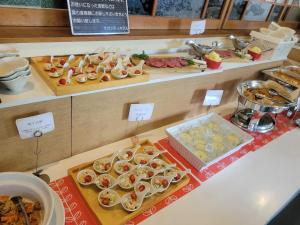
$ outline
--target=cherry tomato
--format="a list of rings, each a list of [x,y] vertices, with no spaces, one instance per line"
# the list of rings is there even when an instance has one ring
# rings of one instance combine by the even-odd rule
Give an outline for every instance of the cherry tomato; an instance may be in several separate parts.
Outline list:
[[[155,169],[156,168],[158,167],[157,163],[151,163],[151,167]]]
[[[52,73],[53,73],[57,71],[57,69],[53,67],[50,69],[51,74]]]
[[[132,184],[133,183],[134,183],[136,179],[134,175],[132,173],[129,177],[129,178]]]
[[[147,161],[146,160],[142,160],[141,159],[140,164],[147,164]]]
[[[180,179],[181,177],[181,176],[178,172],[175,178],[174,178],[176,181]]]
[[[101,203],[104,205],[109,205],[110,201],[109,198],[102,198]]]
[[[64,85],[66,84],[66,79],[62,78],[59,80],[59,84]]]
[[[131,156],[132,158],[133,153],[131,151],[127,151],[126,153],[130,159]]]
[[[102,79],[104,81],[109,81],[109,77],[107,76],[103,76]]]
[[[61,59],[60,62],[61,65],[63,65],[67,62],[66,61],[65,59]]]
[[[168,180],[164,179],[161,181],[162,186],[165,188],[168,186]]]
[[[147,154],[149,155],[153,155],[155,153],[152,151],[148,151]]]
[[[122,75],[126,75],[128,73],[124,70],[122,70]]]
[[[127,67],[132,67],[132,64],[128,63],[130,64],[127,64]]]
[[[111,164],[110,163],[106,163],[104,167],[106,172],[108,170],[109,170],[111,166]]]
[[[149,178],[153,176],[154,174],[154,172],[153,171],[149,171],[148,170],[147,175]]]
[[[140,74],[142,72],[139,70],[135,70],[134,74],[135,73],[136,74]]]
[[[112,68],[113,67],[116,65],[115,63],[111,61],[109,64]]]
[[[109,187],[110,182],[109,181],[108,179],[104,178],[101,183],[102,183],[102,186],[105,187]]]
[[[137,200],[137,197],[136,193],[132,192],[130,195],[132,200]]]
[[[89,64],[88,67],[92,67],[90,68],[94,67],[93,64]]]
[[[123,167],[123,171],[129,171],[130,169],[131,168],[127,165],[124,165]]]
[[[145,185],[140,185],[138,188],[139,191],[141,192],[145,190]]]
[[[90,175],[86,175],[84,178],[84,182],[87,183],[91,182],[92,181],[92,177]]]

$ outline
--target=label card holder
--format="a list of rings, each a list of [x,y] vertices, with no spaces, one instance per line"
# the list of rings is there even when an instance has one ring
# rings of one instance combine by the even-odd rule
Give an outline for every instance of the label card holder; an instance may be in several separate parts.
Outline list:
[[[154,103],[147,103],[145,104],[132,104],[130,105],[130,109],[128,117],[128,121],[142,121],[149,120],[151,119],[154,108]]]
[[[34,116],[24,118],[16,120],[16,125],[21,139],[24,139],[36,137],[36,133],[37,131],[41,133],[42,134],[48,133],[54,130],[55,129],[54,120],[52,112],[47,112],[49,113],[46,113]]]
[[[213,106],[220,105],[222,98],[224,90],[207,90],[205,98],[203,104],[203,106]]]

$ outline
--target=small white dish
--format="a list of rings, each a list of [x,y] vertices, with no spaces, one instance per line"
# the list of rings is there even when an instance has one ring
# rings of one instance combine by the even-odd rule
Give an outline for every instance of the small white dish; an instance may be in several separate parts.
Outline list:
[[[105,208],[109,208],[114,206],[120,203],[120,199],[121,199],[120,195],[115,191],[110,189],[106,189],[102,191],[101,191],[98,196],[98,201],[101,206]]]
[[[94,183],[96,178],[96,175],[94,171],[90,169],[84,169],[80,171],[79,172],[77,175],[77,180],[81,185],[86,186],[90,185]]]
[[[99,175],[95,180],[95,183],[98,188],[102,190],[104,189],[111,188],[116,185],[116,179],[112,176],[108,174],[103,174]]]
[[[115,172],[119,174],[123,174],[128,172],[135,168],[135,166],[127,161],[128,160],[124,160],[122,161],[118,161],[114,164],[114,168]]]

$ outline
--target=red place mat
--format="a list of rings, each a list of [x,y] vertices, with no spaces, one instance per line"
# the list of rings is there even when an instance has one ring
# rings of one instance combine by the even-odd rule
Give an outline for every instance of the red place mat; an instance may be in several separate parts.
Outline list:
[[[286,117],[282,115],[278,115],[276,119],[277,125],[276,123],[276,128],[272,131],[264,134],[249,132],[249,134],[253,136],[254,140],[250,143],[234,153],[219,161],[204,169],[199,172],[174,149],[169,143],[168,138],[163,139],[159,141],[159,144],[165,149],[179,161],[182,162],[185,167],[192,169],[193,174],[197,177],[203,182],[229,165],[233,162],[245,155],[249,152],[257,150],[271,141],[277,138],[287,132],[297,127],[292,123]],[[227,116],[226,119],[229,119],[229,116]]]
[[[70,176],[67,176],[63,178],[50,183],[50,187],[58,194],[62,201],[65,209],[66,222],[64,223],[67,225],[96,225],[100,224],[97,219],[87,205],[85,201],[80,193],[76,187],[74,182]],[[163,208],[174,202],[178,199],[191,191],[200,185],[200,182],[195,179],[193,175],[188,175],[190,179],[189,183],[184,187],[168,196],[163,200],[158,203],[147,210],[143,212],[132,220],[127,222],[126,225],[134,225],[139,223],[157,212]],[[177,163],[178,167],[183,170],[184,168],[176,162],[176,160],[168,153],[164,155],[173,163]],[[155,144],[157,148],[162,149],[158,144]]]

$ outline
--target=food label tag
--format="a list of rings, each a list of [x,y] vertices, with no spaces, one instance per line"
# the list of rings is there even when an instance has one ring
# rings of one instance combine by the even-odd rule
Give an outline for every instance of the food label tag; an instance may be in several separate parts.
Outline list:
[[[34,116],[24,118],[16,120],[16,125],[21,139],[25,139],[35,137],[34,134],[36,131],[40,131],[43,134],[53,131],[55,128],[54,124],[54,120],[52,112],[47,112],[49,113],[46,113]]]
[[[207,20],[201,20],[199,21],[192,21],[190,31],[190,35],[200,34],[204,32],[205,31],[206,21]]]
[[[222,99],[223,93],[225,91],[221,90],[207,90],[205,98],[203,104],[205,106],[215,106],[220,104]]]
[[[154,103],[148,103],[146,104],[132,104],[130,105],[130,109],[128,119],[128,121],[140,121],[149,120],[151,119],[154,107]]]

